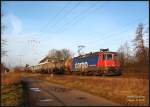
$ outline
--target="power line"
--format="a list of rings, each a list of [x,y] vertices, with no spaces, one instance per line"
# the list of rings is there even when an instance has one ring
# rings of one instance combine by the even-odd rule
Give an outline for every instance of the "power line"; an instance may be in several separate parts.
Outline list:
[[[122,36],[118,36],[120,37],[114,40],[118,40],[122,38],[119,38]],[[145,25],[147,24],[142,24]],[[115,43],[115,42],[114,41],[114,43]]]
[[[91,11],[92,11],[93,8],[93,12],[96,8],[95,7],[97,5],[98,5],[97,2],[87,8],[81,12],[78,15],[76,15],[76,17],[73,20],[74,22],[70,26],[79,22],[79,21],[81,21],[81,18],[88,18],[84,16],[88,16],[89,15],[88,13]],[[69,22],[64,24],[65,25],[69,24]],[[61,33],[65,31],[65,29],[62,29],[63,31]],[[87,13],[87,14],[83,14],[83,13]],[[101,7],[102,5],[100,5]],[[70,21],[71,23],[72,21]],[[94,8],[95,8],[95,9]],[[70,27],[69,27],[70,28]]]
[[[117,43],[119,42],[115,42],[121,39],[122,37],[120,35],[118,39],[114,39],[116,40],[111,44],[111,46],[118,45]],[[124,32],[119,32],[119,33],[123,33]],[[125,32],[126,31],[128,30],[123,31]],[[123,40],[119,41],[122,42],[122,41]],[[145,23],[144,25],[146,25]],[[110,37],[112,37],[111,35]],[[121,38],[120,39],[120,37],[121,37]],[[126,40],[127,40],[127,39],[126,38]],[[101,45],[101,42],[100,43]],[[131,48],[131,47],[130,46],[130,48]]]
[[[109,34],[107,34],[103,37],[105,38],[99,39],[96,40],[99,41],[100,40],[104,42],[105,39],[109,40],[107,39],[113,37],[115,37],[111,34],[116,34],[126,32],[124,31],[128,31],[128,30],[131,26],[133,23],[127,23],[129,24],[125,24],[127,25],[121,28],[124,28],[120,31],[119,29],[120,32],[115,33],[117,32],[112,32]],[[137,20],[135,21],[134,22],[134,23],[138,21]],[[98,42],[96,43],[100,43],[102,42]],[[138,19],[139,21],[139,18]],[[140,17],[140,19],[141,19],[141,18]],[[132,20],[132,22],[133,22],[133,21]],[[89,45],[89,42],[88,43]],[[91,44],[92,44],[92,43],[91,42]]]
[[[63,18],[64,20],[65,18],[66,17],[70,15],[68,14],[71,14],[75,8],[77,8],[81,3],[81,1],[78,2],[78,3],[73,6],[70,10]],[[56,23],[50,28],[54,28],[58,23]],[[59,22],[60,23],[62,20],[59,21]]]
[[[57,20],[55,19],[58,19],[58,17],[62,12],[63,14],[63,11],[67,8],[70,3],[70,1],[67,3],[66,4],[62,9],[61,8],[57,14],[56,12],[56,14],[53,19],[55,20],[53,22]],[[42,33],[43,29],[44,31],[46,27],[49,28],[46,26],[50,26],[48,25],[53,21],[50,20],[46,25],[45,24],[43,28],[42,26],[42,28],[39,32],[39,34]],[[52,23],[51,26],[53,25]]]

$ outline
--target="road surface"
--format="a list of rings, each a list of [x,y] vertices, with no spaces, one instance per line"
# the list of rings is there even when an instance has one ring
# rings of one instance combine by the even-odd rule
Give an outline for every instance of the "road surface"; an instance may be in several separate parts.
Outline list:
[[[60,85],[50,83],[46,81],[34,79],[33,77],[25,77],[22,79],[24,83],[26,83],[27,88],[26,89],[27,102],[25,103],[29,103],[26,106],[61,106],[119,106],[119,104],[113,102],[97,96],[92,95],[88,93],[73,89],[71,89],[64,87]]]

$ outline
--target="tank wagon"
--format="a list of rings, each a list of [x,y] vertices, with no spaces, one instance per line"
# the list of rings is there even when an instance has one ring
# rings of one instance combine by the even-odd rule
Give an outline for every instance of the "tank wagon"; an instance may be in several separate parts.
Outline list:
[[[101,51],[99,52],[91,53],[84,55],[76,57],[73,58],[72,67],[72,69],[71,67],[73,73],[77,73],[78,75],[78,73],[84,75],[121,75],[120,64],[120,63],[117,57],[117,52],[109,52],[109,50],[107,49],[101,49]]]
[[[30,66],[28,67],[28,71],[30,71],[38,73],[50,73],[63,74],[64,72],[64,61],[62,60],[51,60],[49,61],[48,59],[48,61],[41,63],[38,64],[34,66]]]

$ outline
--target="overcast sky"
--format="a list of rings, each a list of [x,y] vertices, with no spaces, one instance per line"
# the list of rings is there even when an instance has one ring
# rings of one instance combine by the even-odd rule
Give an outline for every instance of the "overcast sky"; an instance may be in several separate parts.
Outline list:
[[[102,48],[108,48],[112,51],[117,51],[120,45],[128,41],[131,47],[132,46],[131,42],[135,36],[135,30],[139,23],[143,23],[145,27],[148,27],[149,10],[148,9],[148,2],[144,1],[142,2],[120,1],[122,2],[117,1],[113,2],[114,1],[105,2],[107,1],[63,1],[39,1],[41,2],[33,1],[12,1],[2,1],[2,12],[4,13],[4,17],[2,19],[3,23],[6,27],[4,32],[1,37],[7,40],[6,50],[8,50],[7,57],[2,57],[2,61],[6,62],[8,66],[9,65],[14,66],[20,64],[20,54],[21,56],[21,61],[22,65],[28,64],[32,65],[35,64],[47,54],[49,50],[54,48],[57,49],[67,48],[74,52],[77,56],[77,45],[85,45],[84,52],[93,52],[98,51]]]

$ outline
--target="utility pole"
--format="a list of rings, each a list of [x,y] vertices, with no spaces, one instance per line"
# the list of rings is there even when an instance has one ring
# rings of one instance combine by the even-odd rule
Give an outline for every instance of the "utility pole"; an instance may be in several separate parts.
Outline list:
[[[8,56],[7,54],[4,55],[5,59],[4,57],[4,63],[6,67],[8,60],[7,62]]]
[[[81,55],[81,50],[86,47],[83,45],[79,45],[78,48],[78,55]]]
[[[31,45],[33,53],[35,53],[36,48],[37,44],[40,44],[40,41],[33,39],[29,40],[28,39],[28,44]]]
[[[19,57],[20,67],[22,64],[22,59],[23,55],[18,55]]]

